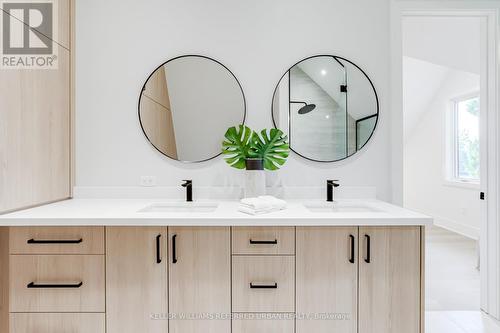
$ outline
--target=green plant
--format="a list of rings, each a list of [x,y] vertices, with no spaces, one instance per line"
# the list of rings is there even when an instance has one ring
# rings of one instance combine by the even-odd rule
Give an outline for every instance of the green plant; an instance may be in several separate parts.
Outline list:
[[[285,163],[289,153],[289,146],[287,142],[287,137],[280,129],[263,130],[259,133],[252,131],[248,126],[240,125],[237,127],[230,127],[225,134],[225,139],[222,144],[222,154],[226,155],[225,160],[230,166],[239,169],[245,169],[247,159],[252,158],[262,159],[264,162],[264,168],[268,170],[277,170]]]
[[[264,159],[264,168],[267,170],[277,170],[285,163],[287,158],[289,155],[289,146],[287,142],[287,136],[279,129],[273,129],[269,130],[263,129],[260,133],[260,137],[257,132],[253,132],[251,142],[251,149],[253,154],[258,158]]]
[[[245,163],[246,159],[250,157],[250,141],[252,134],[252,130],[248,127],[243,125],[239,125],[239,127],[229,127],[224,136],[227,139],[223,141],[222,146],[222,154],[229,156],[225,158],[225,159],[228,164],[233,167],[239,169],[245,169]]]

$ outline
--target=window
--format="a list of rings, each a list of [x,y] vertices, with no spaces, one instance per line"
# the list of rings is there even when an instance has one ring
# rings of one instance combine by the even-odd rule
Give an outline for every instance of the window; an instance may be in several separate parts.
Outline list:
[[[449,164],[450,168],[449,177],[451,181],[470,183],[479,183],[480,169],[480,106],[478,93],[464,98],[455,99],[452,103],[451,127],[450,128],[451,140],[450,144],[451,152],[449,156],[451,160]]]

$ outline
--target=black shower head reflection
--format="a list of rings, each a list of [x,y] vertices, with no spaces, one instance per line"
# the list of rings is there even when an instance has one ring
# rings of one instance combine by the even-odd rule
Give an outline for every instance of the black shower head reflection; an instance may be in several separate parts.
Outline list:
[[[312,111],[316,108],[316,105],[314,104],[307,104],[298,110],[298,114],[306,114]]]

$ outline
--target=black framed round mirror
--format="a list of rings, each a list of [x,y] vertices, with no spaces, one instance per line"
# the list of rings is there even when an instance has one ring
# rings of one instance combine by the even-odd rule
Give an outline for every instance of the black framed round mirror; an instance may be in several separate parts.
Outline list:
[[[228,127],[244,123],[246,115],[246,102],[242,87],[236,77],[229,69],[219,62],[206,56],[194,55],[185,55],[168,60],[156,68],[148,77],[141,90],[139,101],[139,118],[141,127],[147,139],[159,152],[172,159],[184,162],[200,162],[209,160],[220,155],[223,136]]]
[[[364,71],[354,63],[342,57],[331,55],[317,55],[302,60],[295,64],[282,76],[275,89],[272,102],[272,117],[275,128],[279,128],[288,134],[291,151],[307,159],[320,162],[332,162],[342,160],[354,154],[365,146],[372,136],[378,123],[379,111],[379,103],[377,94],[373,83]]]

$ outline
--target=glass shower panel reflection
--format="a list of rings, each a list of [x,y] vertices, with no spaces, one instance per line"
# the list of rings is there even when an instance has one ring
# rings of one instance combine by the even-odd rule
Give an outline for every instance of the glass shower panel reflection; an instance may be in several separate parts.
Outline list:
[[[348,122],[347,107],[347,94],[342,87],[346,85],[346,72],[343,64],[333,57],[317,57],[301,63],[291,68],[288,74],[289,78],[289,137],[291,145],[298,154],[314,160],[337,160],[345,158],[349,155],[347,126]]]
[[[358,150],[362,148],[367,142],[370,138],[373,132],[373,130],[376,124],[377,119],[377,115],[373,115],[356,121],[356,145]]]

